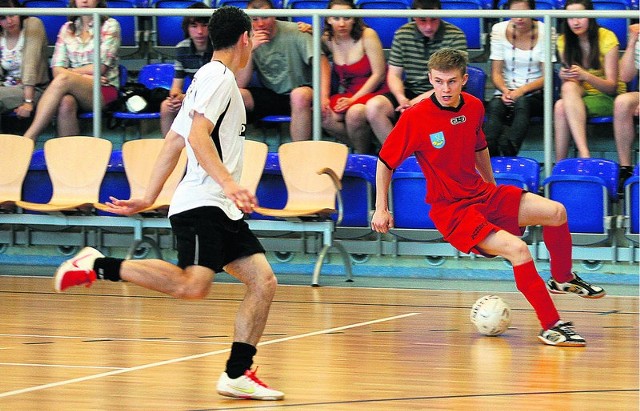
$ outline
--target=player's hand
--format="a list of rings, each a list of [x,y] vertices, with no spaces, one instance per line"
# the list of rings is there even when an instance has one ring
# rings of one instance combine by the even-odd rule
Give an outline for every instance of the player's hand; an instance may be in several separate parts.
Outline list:
[[[135,198],[127,200],[121,200],[111,196],[109,197],[109,201],[104,204],[110,209],[107,211],[116,214],[129,216],[138,213],[138,212],[147,208],[152,205],[146,200],[141,198]]]
[[[394,221],[392,216],[389,210],[375,210],[371,222],[371,228],[375,231],[381,233],[388,233],[389,229],[394,227]]]
[[[228,198],[242,211],[247,214],[252,212],[254,208],[258,203],[256,196],[247,189],[239,185],[234,181],[230,181],[223,185],[224,194]]]
[[[333,111],[337,113],[341,113],[346,112],[349,107],[353,104],[353,98],[342,97],[337,100],[337,101],[333,108]]]

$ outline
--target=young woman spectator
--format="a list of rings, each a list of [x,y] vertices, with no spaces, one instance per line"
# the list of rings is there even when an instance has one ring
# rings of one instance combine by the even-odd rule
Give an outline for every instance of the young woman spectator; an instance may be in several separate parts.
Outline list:
[[[627,178],[631,176],[633,172],[632,158],[633,150],[633,146],[636,136],[637,117],[640,111],[640,95],[638,91],[621,94],[617,97],[614,102],[613,126],[620,167],[620,186],[619,191],[622,191],[623,185]],[[627,47],[619,63],[620,77],[622,81],[630,82],[634,77],[638,76],[638,71],[640,68],[640,42],[638,41],[640,25],[637,23],[630,26]]]
[[[333,57],[333,73],[339,82],[339,93],[330,96],[330,107],[323,115],[323,128],[330,134],[349,144],[356,153],[369,153],[373,137],[368,127],[362,127],[361,121],[366,123],[365,104],[373,96],[390,91],[386,85],[386,63],[381,42],[376,32],[365,25],[361,18],[345,17],[326,17],[325,22],[325,30],[322,37],[322,43],[327,53]],[[327,8],[335,10],[346,10],[355,8],[353,0],[331,0]]]
[[[559,36],[557,43],[558,52],[563,66],[558,73],[562,82],[561,89],[561,98],[556,102],[554,110],[555,147],[557,161],[567,157],[570,137],[573,137],[579,157],[584,158],[591,157],[587,142],[587,118],[594,116],[612,116],[615,95],[625,91],[625,84],[618,80],[618,59],[619,41],[613,32],[597,25],[595,19],[585,18],[567,18],[563,24],[563,34]],[[567,0],[565,9],[573,11],[593,10],[592,0]]]
[[[54,78],[41,97],[37,112],[31,125],[24,136],[35,141],[40,134],[51,122],[56,114],[58,136],[76,135],[80,133],[77,115],[78,109],[93,110],[93,55],[94,51],[93,38],[94,34],[93,19],[91,15],[71,16],[70,20],[61,27],[52,58],[51,65]],[[119,81],[118,52],[121,40],[119,23],[114,19],[101,15],[100,42],[101,103],[102,107],[117,99]],[[85,8],[106,8],[106,0],[70,0],[70,7]]]
[[[0,112],[14,111],[19,118],[30,118],[35,106],[49,80],[49,75],[47,63],[47,39],[43,23],[39,18],[35,17],[12,15],[1,15],[0,20],[0,65],[2,72],[2,83],[0,87]],[[16,0],[0,0],[0,8],[11,8],[20,7]]]
[[[542,89],[544,85],[544,72],[545,50],[544,38],[546,27],[542,22],[529,18],[513,18],[509,20],[497,23],[493,27],[491,33],[491,78],[496,89],[494,97],[487,105],[487,118],[484,129],[491,156],[516,156],[528,132],[531,116],[542,116],[543,104]],[[535,0],[509,0],[504,7],[508,10],[535,10]],[[511,127],[508,133],[504,133],[504,126],[510,123]]]

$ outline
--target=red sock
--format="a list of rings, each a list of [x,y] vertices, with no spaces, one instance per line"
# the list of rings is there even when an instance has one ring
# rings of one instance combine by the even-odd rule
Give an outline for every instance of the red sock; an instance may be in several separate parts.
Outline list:
[[[534,309],[541,325],[545,330],[553,327],[559,319],[559,315],[544,282],[540,277],[536,269],[533,260],[521,265],[513,267],[514,275],[517,288],[525,297]]]
[[[557,281],[563,283],[572,280],[574,277],[572,273],[572,242],[567,222],[559,226],[544,226],[542,231],[544,242],[549,252],[550,258],[550,269],[552,277]]]

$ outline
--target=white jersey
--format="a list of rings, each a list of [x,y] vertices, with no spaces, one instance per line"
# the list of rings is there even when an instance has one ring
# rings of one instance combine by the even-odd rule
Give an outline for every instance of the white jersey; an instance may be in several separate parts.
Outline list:
[[[180,110],[172,125],[171,129],[182,136],[185,140],[188,159],[186,173],[177,188],[170,205],[169,216],[203,206],[215,206],[221,208],[230,219],[237,220],[243,218],[243,213],[224,194],[222,188],[200,165],[188,140],[194,112],[202,114],[215,125],[211,137],[223,163],[235,180],[239,181],[242,170],[242,158],[244,137],[246,128],[246,113],[242,98],[233,72],[219,61],[211,61],[197,71],[191,84],[187,91]]]

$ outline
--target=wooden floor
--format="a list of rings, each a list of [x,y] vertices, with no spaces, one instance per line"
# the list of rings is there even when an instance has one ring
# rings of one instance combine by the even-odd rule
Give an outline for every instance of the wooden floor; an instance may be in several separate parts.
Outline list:
[[[350,410],[637,410],[639,402],[638,331],[638,297],[610,297],[590,301],[573,296],[553,296],[565,320],[572,320],[589,345],[584,348],[563,348],[541,345],[536,338],[539,328],[533,311],[518,293],[499,293],[512,308],[512,327],[502,337],[480,337],[469,322],[469,308],[485,292],[347,288],[339,287],[279,286],[270,317],[257,357],[258,373],[268,384],[286,393],[285,401],[263,402],[228,399],[217,395],[214,386],[227,358],[235,311],[244,289],[238,284],[215,284],[208,299],[195,302],[178,301],[130,284],[103,282],[65,294],[53,294],[50,278],[0,277],[0,410],[204,410],[239,409]]]

